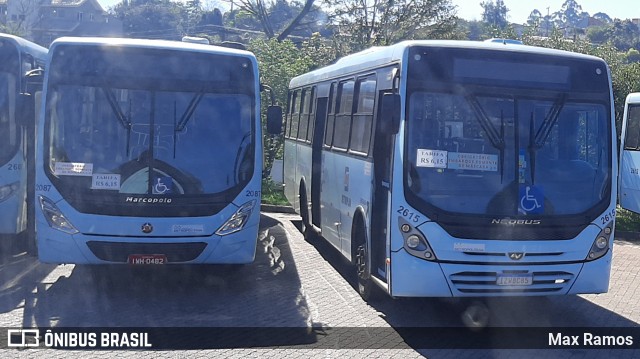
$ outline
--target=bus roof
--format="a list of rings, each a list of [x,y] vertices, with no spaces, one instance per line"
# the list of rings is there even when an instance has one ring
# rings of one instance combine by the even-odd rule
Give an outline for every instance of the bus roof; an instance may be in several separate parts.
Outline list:
[[[52,51],[57,46],[62,44],[67,45],[94,45],[117,46],[147,48],[159,48],[168,50],[189,51],[244,57],[250,58],[255,62],[255,55],[249,51],[241,50],[219,46],[196,43],[164,40],[137,39],[121,38],[91,37],[62,37],[53,41],[50,48]]]
[[[405,52],[408,48],[417,46],[461,48],[472,49],[487,49],[503,51],[570,57],[577,59],[602,60],[598,57],[566,51],[518,44],[474,41],[448,40],[412,40],[402,42],[389,46],[375,47],[340,58],[336,63],[293,78],[290,82],[290,87],[294,88],[348,74],[359,72],[365,69],[373,68],[401,62]]]
[[[636,104],[640,103],[640,92],[636,92],[632,93],[629,93],[626,98],[626,103],[629,104]]]
[[[47,55],[48,50],[44,47],[17,36],[12,35],[3,33],[0,33],[0,40],[4,40],[14,44],[33,56],[40,59],[45,59]]]

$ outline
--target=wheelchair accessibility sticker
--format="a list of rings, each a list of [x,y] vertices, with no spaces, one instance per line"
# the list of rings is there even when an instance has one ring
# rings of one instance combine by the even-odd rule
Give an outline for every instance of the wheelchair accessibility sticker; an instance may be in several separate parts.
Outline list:
[[[519,189],[519,207],[520,211],[526,214],[539,214],[544,212],[544,196],[542,187],[536,186],[520,186]]]
[[[152,193],[155,194],[171,194],[172,192],[173,181],[171,177],[167,176],[165,177],[156,177],[154,178],[153,189]]]

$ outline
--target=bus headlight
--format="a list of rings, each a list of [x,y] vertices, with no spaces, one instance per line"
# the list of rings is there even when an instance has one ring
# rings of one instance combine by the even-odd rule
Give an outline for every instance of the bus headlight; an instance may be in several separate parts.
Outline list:
[[[19,182],[15,182],[10,184],[3,186],[0,187],[0,202],[2,202],[6,200],[12,195],[19,189]]]
[[[221,236],[227,235],[242,230],[244,226],[248,220],[256,204],[256,200],[252,200],[252,201],[245,203],[216,231],[215,234]]]
[[[54,203],[54,202],[46,197],[41,195],[39,199],[40,206],[49,226],[52,228],[68,234],[75,234],[79,232],[67,219],[64,215]]]
[[[401,217],[399,217],[400,230],[404,240],[404,249],[410,254],[416,257],[432,261],[437,259],[426,238],[421,232],[412,226],[405,220]]]
[[[586,260],[589,261],[597,259],[605,255],[608,251],[609,245],[611,238],[613,223],[611,222],[604,228],[601,231],[596,237],[593,243]]]

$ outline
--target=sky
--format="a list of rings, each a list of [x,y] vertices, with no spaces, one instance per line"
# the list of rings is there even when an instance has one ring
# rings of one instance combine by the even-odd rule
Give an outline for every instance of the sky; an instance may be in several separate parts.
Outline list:
[[[582,11],[587,12],[591,15],[601,12],[605,13],[612,18],[626,19],[629,18],[640,18],[640,7],[637,0],[576,0],[577,4],[582,7]],[[531,12],[535,9],[539,10],[543,16],[547,14],[547,6],[550,14],[560,10],[565,0],[535,0],[531,1],[521,0],[502,0],[508,9],[507,16],[508,21],[520,24],[525,23]],[[481,20],[482,8],[479,3],[488,0],[452,0],[452,3],[457,6],[458,17],[468,20]]]
[[[640,7],[637,0],[575,0],[582,7],[582,11],[588,12],[591,15],[601,12],[608,14],[612,18],[626,19],[629,18],[640,18]],[[529,15],[534,9],[538,9],[545,16],[547,12],[547,6],[550,14],[560,10],[563,3],[567,0],[503,0],[506,6],[509,10],[507,14],[509,21],[515,23],[525,23]],[[457,6],[458,17],[468,20],[480,20],[482,12],[481,2],[490,0],[451,0],[453,4]],[[105,10],[122,1],[120,0],[97,0]],[[224,0],[205,0],[204,3],[208,5],[215,5],[215,3],[220,3],[226,5]],[[316,0],[316,4],[322,1]]]

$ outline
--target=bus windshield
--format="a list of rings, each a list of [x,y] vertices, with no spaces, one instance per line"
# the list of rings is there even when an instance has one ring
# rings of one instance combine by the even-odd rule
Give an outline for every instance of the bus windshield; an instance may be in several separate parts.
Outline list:
[[[416,91],[409,97],[408,130],[408,154],[409,164],[407,178],[409,191],[432,206],[448,212],[502,216],[533,215],[569,215],[583,213],[608,197],[608,181],[611,165],[607,150],[610,146],[607,110],[604,104],[580,99],[565,100],[562,93],[543,97],[483,94],[476,95],[422,91]]]
[[[94,191],[112,191],[127,194],[157,194],[162,195],[213,194],[221,192],[248,181],[253,171],[251,100],[247,95],[206,92],[162,91],[101,86],[58,85],[49,94],[50,137],[48,169],[65,186],[81,192]]]
[[[127,216],[148,215],[147,207],[161,206],[152,211],[155,216],[203,216],[215,213],[229,203],[253,177],[255,170],[256,133],[255,124],[256,86],[253,66],[250,58],[244,56],[151,47],[61,44],[53,50],[47,79],[44,133],[44,155],[45,173],[55,186],[76,209],[84,213]]]
[[[508,52],[490,52],[479,50],[472,54],[458,49],[426,49],[416,48],[410,57],[407,98],[405,186],[408,200],[433,215],[439,213],[450,216],[464,214],[494,218],[571,216],[582,223],[587,223],[585,213],[596,213],[599,207],[606,206],[611,194],[611,158],[610,91],[606,65],[598,60],[564,58]]]
[[[4,165],[13,158],[19,146],[19,128],[15,118],[16,92],[16,79],[15,75],[5,72],[0,71],[0,159],[0,165]]]

